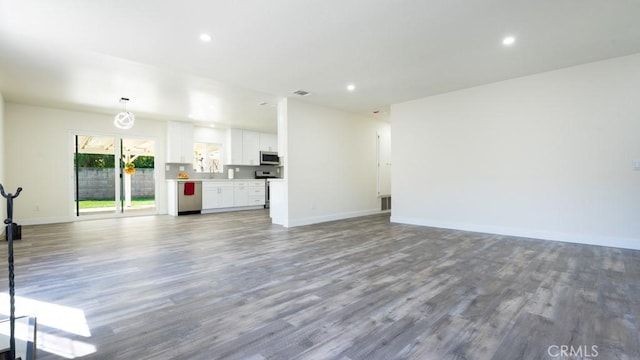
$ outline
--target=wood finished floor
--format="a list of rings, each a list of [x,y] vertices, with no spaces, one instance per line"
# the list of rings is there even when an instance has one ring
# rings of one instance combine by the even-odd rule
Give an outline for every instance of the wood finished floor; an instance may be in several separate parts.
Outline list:
[[[71,358],[94,359],[492,359],[564,359],[552,345],[580,348],[584,359],[597,346],[597,359],[640,359],[640,251],[635,251],[438,229],[390,223],[385,214],[290,229],[271,225],[266,210],[184,217],[151,216],[23,227],[23,240],[15,243],[17,296],[83,310],[90,336],[72,333],[74,319],[63,310],[53,310],[66,327],[40,317],[38,360]],[[3,266],[0,288],[7,289],[7,268]],[[41,349],[45,348],[67,356],[54,355]],[[0,253],[6,260],[6,246]]]

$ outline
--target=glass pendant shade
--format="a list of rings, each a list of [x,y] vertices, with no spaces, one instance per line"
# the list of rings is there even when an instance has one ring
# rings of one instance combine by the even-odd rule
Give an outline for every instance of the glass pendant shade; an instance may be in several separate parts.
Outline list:
[[[123,111],[116,115],[114,121],[114,125],[119,128],[122,129],[129,129],[133,127],[135,119],[135,115],[132,113],[127,111]]]
[[[117,114],[114,120],[114,124],[117,128],[124,129],[129,129],[133,127],[135,119],[135,115],[133,113],[126,111],[126,105],[129,100],[129,98],[122,97],[120,100],[120,103],[123,104],[123,111]]]

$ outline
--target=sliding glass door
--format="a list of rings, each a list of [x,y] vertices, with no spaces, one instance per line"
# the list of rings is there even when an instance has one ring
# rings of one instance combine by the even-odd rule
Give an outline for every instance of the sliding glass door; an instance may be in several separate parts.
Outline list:
[[[74,191],[75,216],[116,214],[116,176],[117,172],[115,166],[116,150],[114,146],[115,137],[106,136],[75,135],[74,169],[75,174]]]
[[[74,211],[77,216],[100,215],[104,216],[124,214],[150,214],[155,213],[155,196],[154,141],[149,139],[135,138],[122,138],[113,136],[91,135],[74,135]]]
[[[139,138],[122,138],[120,141],[120,152],[122,155],[119,163],[121,176],[120,189],[122,189],[120,199],[120,206],[121,212],[134,213],[155,213],[155,195],[154,140]]]

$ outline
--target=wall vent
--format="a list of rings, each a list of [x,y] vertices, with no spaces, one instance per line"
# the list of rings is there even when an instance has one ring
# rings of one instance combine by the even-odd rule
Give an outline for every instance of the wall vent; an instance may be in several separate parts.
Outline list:
[[[391,196],[380,197],[381,201],[381,211],[390,211],[391,209]]]
[[[307,96],[311,95],[311,93],[307,91],[299,89],[299,90],[294,91],[291,93],[301,96]]]

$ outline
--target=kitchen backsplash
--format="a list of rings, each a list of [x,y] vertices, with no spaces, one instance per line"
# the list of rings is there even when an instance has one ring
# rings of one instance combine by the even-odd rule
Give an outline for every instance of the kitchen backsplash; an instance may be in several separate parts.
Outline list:
[[[224,176],[221,178],[228,178],[229,169],[233,169],[234,173],[234,179],[255,179],[255,171],[270,171],[275,172],[278,177],[282,177],[282,168],[279,166],[264,165],[260,166],[233,165],[232,165],[223,165],[224,172],[220,175]]]
[[[193,164],[189,163],[165,163],[165,179],[175,179],[180,172],[186,173],[192,179],[228,179],[229,169],[233,169],[234,174],[233,179],[255,179],[255,171],[274,171],[278,177],[282,177],[283,171],[281,166],[271,166],[267,165],[259,166],[235,165],[223,165],[223,173],[197,173],[193,171]],[[181,167],[185,170],[180,170]]]

